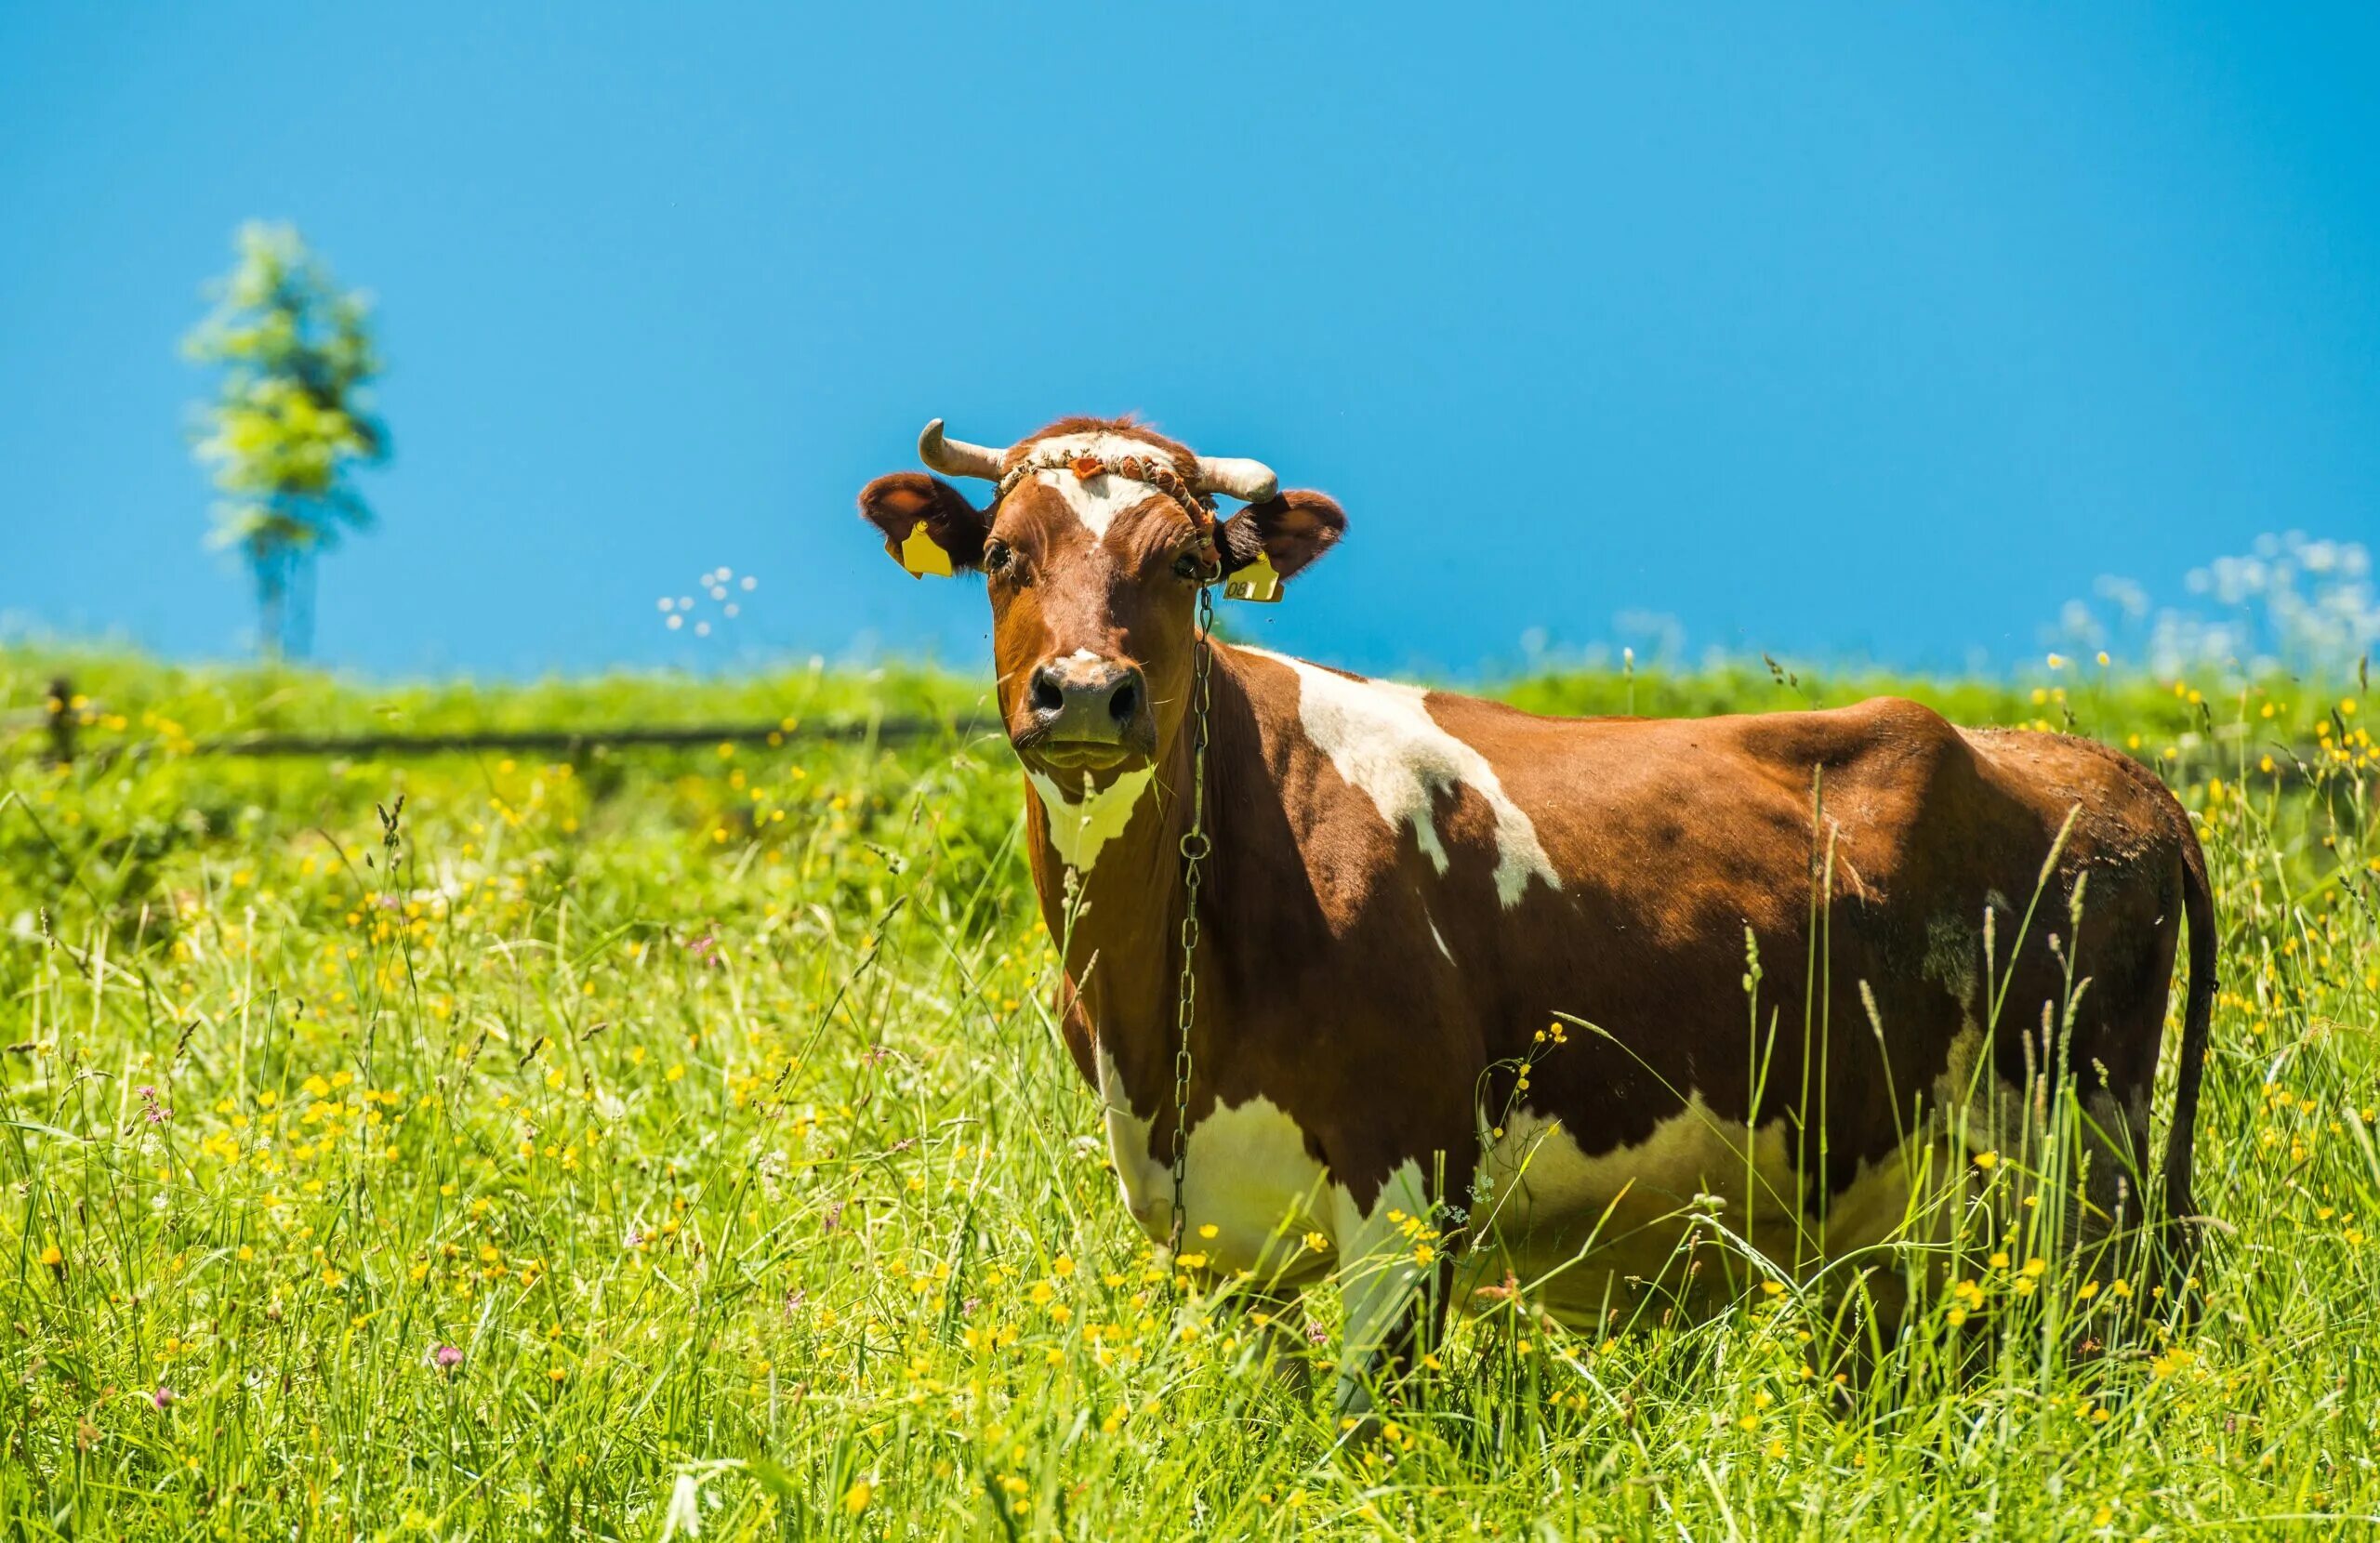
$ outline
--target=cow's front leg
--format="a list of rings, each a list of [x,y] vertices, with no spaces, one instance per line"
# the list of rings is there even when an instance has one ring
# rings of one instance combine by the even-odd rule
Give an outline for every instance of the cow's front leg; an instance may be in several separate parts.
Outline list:
[[[1439,1184],[1435,1174],[1425,1176],[1421,1160],[1408,1159],[1394,1168],[1367,1210],[1342,1187],[1334,1199],[1341,1259],[1338,1273],[1345,1306],[1345,1327],[1334,1387],[1333,1414],[1338,1430],[1361,1442],[1379,1431],[1376,1396],[1400,1379],[1435,1341],[1443,1324],[1453,1282],[1450,1241],[1440,1233],[1435,1198]]]

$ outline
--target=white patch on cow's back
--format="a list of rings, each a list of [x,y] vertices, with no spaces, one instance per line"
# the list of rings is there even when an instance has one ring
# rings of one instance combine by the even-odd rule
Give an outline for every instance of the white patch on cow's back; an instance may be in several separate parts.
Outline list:
[[[1051,844],[1065,865],[1086,873],[1091,868],[1102,847],[1127,828],[1136,804],[1151,782],[1152,767],[1122,772],[1104,789],[1094,788],[1086,773],[1080,793],[1070,798],[1058,782],[1042,772],[1027,768],[1026,778],[1044,807]]]
[[[1256,1271],[1283,1285],[1319,1277],[1333,1262],[1335,1249],[1311,1247],[1308,1234],[1319,1233],[1328,1244],[1337,1234],[1334,1190],[1322,1165],[1309,1154],[1302,1128],[1262,1095],[1238,1105],[1215,1107],[1190,1128],[1185,1180],[1187,1223],[1183,1251],[1205,1257],[1208,1269],[1223,1272]],[[1115,1062],[1103,1047],[1097,1062],[1110,1155],[1129,1209],[1152,1240],[1170,1236],[1172,1200],[1170,1162],[1149,1152],[1151,1122],[1135,1114]],[[1211,1239],[1202,1234],[1208,1225],[1217,1229]]]
[[[1150,498],[1164,495],[1155,486],[1105,472],[1079,480],[1067,470],[1051,469],[1035,473],[1036,480],[1057,493],[1096,539],[1103,539],[1117,516]],[[1056,453],[1070,458],[1087,454],[1108,462],[1139,455],[1172,467],[1171,455],[1163,448],[1136,437],[1103,431],[1055,436],[1032,442],[1030,454]]]
[[[1533,876],[1558,891],[1562,882],[1539,839],[1531,819],[1505,794],[1498,774],[1481,752],[1449,733],[1429,715],[1424,688],[1344,676],[1266,650],[1244,650],[1289,667],[1298,679],[1300,722],[1308,738],[1328,757],[1342,778],[1368,796],[1390,828],[1411,825],[1420,849],[1441,875],[1450,861],[1435,824],[1436,796],[1466,784],[1487,803],[1494,818],[1498,857],[1495,877],[1500,902],[1508,908],[1517,903]]]

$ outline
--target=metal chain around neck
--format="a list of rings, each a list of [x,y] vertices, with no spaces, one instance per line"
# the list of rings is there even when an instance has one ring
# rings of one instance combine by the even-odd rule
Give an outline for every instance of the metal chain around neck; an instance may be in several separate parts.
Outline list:
[[[1210,641],[1213,604],[1212,587],[1203,583],[1198,589],[1192,708],[1191,823],[1179,846],[1183,861],[1184,915],[1181,924],[1181,970],[1178,994],[1174,1076],[1174,1126],[1171,1148],[1171,1205],[1169,1252],[1179,1260],[1184,1240],[1186,1218],[1187,1126],[1193,1062],[1190,1040],[1196,1002],[1195,956],[1199,935],[1198,910],[1203,862],[1210,851],[1204,813],[1212,651]]]

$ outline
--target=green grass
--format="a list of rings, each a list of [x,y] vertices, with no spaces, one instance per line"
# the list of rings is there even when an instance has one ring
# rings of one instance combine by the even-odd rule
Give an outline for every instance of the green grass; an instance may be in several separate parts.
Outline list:
[[[1765,670],[1514,681],[1502,694],[1550,711],[1712,712],[1910,691],[1966,721],[2067,721],[2158,761],[2202,820],[2226,937],[2200,1138],[2200,1203],[2217,1217],[2196,1322],[2109,1288],[2085,1299],[2059,1267],[1986,1233],[1855,1395],[1831,1383],[1844,1347],[1824,1303],[1779,1282],[1713,1319],[1575,1338],[1506,1312],[1461,1328],[1429,1392],[1368,1452],[1337,1452],[1325,1412],[1263,1374],[1248,1324],[1201,1295],[1182,1301],[1117,1204],[1093,1106],[1051,1028],[1051,964],[1019,859],[1020,784],[973,682],[803,671],[722,682],[647,677],[488,689],[391,688],[0,652],[0,713],[34,710],[61,664],[86,695],[86,746],[139,748],[46,769],[22,712],[0,745],[0,1510],[11,1536],[661,1536],[674,1496],[711,1536],[2366,1536],[2380,1513],[2380,1162],[2363,1132],[2380,1101],[2380,898],[2368,798],[2376,769],[2355,688],[2182,686],[2067,667],[2018,684],[1774,680]],[[849,745],[592,756],[574,766],[455,756],[412,763],[255,762],[187,754],[191,741],[226,732],[861,716],[879,706],[973,726],[882,757]],[[1948,1329],[1970,1306],[2001,1332]]]

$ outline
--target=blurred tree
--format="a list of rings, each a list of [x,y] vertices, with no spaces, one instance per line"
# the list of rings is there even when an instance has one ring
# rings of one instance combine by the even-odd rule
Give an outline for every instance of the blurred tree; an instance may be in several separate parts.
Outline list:
[[[383,461],[389,450],[386,429],[370,413],[364,387],[382,367],[369,324],[369,299],[361,292],[340,293],[328,270],[291,226],[249,223],[237,235],[237,266],[208,289],[217,305],[183,345],[193,362],[223,368],[216,398],[202,405],[195,456],[214,468],[214,483],[227,497],[216,507],[210,546],[238,549],[253,575],[259,612],[259,644],[267,653],[303,656],[311,638],[313,562],[347,531],[369,528],[372,513],[348,480],[353,468]]]

